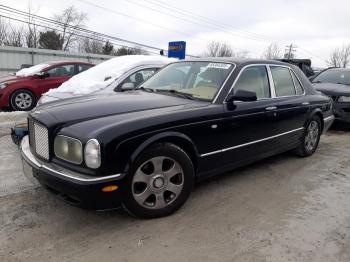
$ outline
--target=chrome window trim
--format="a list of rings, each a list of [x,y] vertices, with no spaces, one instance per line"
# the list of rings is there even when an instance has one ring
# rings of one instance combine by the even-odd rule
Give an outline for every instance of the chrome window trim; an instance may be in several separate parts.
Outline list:
[[[56,157],[67,162],[77,165],[81,165],[84,161],[84,149],[81,141],[75,138],[59,134],[55,137],[54,142],[56,138],[56,137],[61,136],[59,137],[63,137],[77,141],[78,141],[81,147],[82,151],[82,158],[80,163],[70,161],[62,158],[56,155],[54,143],[53,144],[54,149],[53,147],[53,149],[55,157]]]
[[[306,94],[305,91],[305,89],[296,73],[295,73],[293,69],[290,68],[291,74],[293,75],[293,73],[295,77],[299,83],[303,91],[303,93],[299,95],[297,93],[297,96],[301,96]],[[292,76],[293,82],[295,86],[295,89],[296,91],[296,87],[293,76]]]
[[[231,147],[218,150],[211,152],[205,153],[200,155],[200,157],[204,157],[215,154],[220,153],[221,153],[239,148],[250,145],[273,139],[278,137],[282,136],[295,132],[299,131],[304,129],[304,127],[302,127],[282,133],[272,136],[257,140],[249,142]]]

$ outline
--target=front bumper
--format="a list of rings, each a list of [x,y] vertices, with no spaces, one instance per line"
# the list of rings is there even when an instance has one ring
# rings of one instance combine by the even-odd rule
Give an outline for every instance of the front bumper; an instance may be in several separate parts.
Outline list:
[[[350,103],[341,103],[337,102],[333,104],[333,113],[335,117],[336,121],[347,122],[345,123],[350,123]]]
[[[65,201],[71,204],[85,208],[92,209],[108,209],[118,207],[120,204],[122,196],[124,176],[123,174],[118,174],[101,177],[94,177],[80,174],[63,168],[52,163],[42,162],[33,155],[30,149],[28,136],[25,136],[21,143],[21,153],[24,173],[28,179],[35,183],[37,181],[44,187]],[[103,187],[113,185],[119,186],[117,190],[110,192],[102,192]]]

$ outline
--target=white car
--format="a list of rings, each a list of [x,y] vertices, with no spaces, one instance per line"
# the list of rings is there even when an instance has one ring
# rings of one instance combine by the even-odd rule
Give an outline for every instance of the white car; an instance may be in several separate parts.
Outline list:
[[[170,63],[177,60],[159,56],[133,55],[116,57],[101,63],[73,77],[57,88],[49,90],[48,92],[42,95],[38,102],[38,105],[49,102],[61,99],[68,98],[75,96],[81,96],[94,93],[100,93],[119,92],[132,89],[138,86],[161,68]]]

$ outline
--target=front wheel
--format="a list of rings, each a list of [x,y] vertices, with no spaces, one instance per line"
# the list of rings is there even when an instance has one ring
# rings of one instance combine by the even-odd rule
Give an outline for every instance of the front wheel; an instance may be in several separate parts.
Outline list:
[[[10,100],[10,104],[12,109],[16,111],[29,111],[35,107],[36,103],[36,99],[35,95],[31,92],[25,89],[21,89],[16,91],[11,95]]]
[[[316,116],[313,116],[307,125],[303,135],[301,139],[299,147],[295,150],[295,151],[298,156],[305,157],[312,155],[316,150],[318,146],[322,130],[320,117]]]
[[[165,216],[171,214],[180,208],[189,196],[193,187],[195,178],[194,170],[191,160],[188,156],[182,149],[175,145],[167,143],[161,143],[153,146],[143,152],[137,159],[132,166],[128,179],[123,205],[126,210],[137,217],[144,218],[152,218]]]

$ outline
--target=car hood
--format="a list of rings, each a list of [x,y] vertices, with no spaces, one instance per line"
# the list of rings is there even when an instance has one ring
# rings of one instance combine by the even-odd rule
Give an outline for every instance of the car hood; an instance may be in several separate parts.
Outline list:
[[[72,92],[50,92],[52,93],[42,95],[42,96],[38,102],[38,105],[44,104],[50,102],[56,101],[61,99],[65,99],[75,97]]]
[[[83,96],[49,102],[38,106],[30,115],[49,126],[59,123],[64,124],[70,124],[87,120],[98,118],[124,114],[164,108],[169,108],[189,104],[199,104],[203,105],[203,102],[196,101],[168,95],[163,95],[154,93],[150,93],[142,91],[131,91],[122,93],[93,95]]]
[[[314,88],[319,91],[327,95],[332,96],[339,96],[346,95],[346,96],[350,95],[350,86],[346,85],[330,83],[316,83],[315,85],[314,83]]]
[[[0,77],[0,83],[7,82],[13,82],[17,81],[24,80],[28,79],[30,77],[21,77],[13,75],[8,75],[6,76]]]

